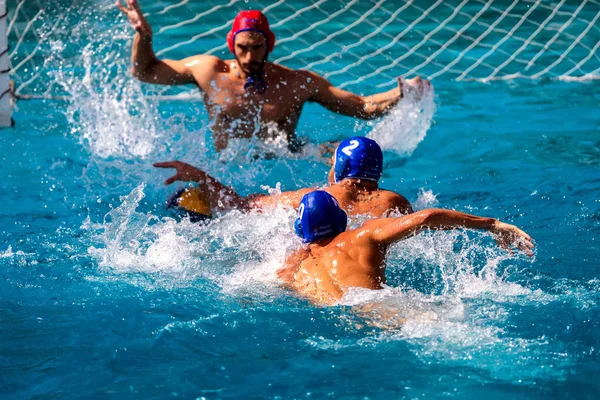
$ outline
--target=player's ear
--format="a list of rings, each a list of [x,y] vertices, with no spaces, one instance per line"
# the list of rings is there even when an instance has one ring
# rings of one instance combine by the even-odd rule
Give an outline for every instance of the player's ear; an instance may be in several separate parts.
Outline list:
[[[302,226],[302,224],[300,218],[297,218],[294,224],[295,232],[298,236],[303,237]]]

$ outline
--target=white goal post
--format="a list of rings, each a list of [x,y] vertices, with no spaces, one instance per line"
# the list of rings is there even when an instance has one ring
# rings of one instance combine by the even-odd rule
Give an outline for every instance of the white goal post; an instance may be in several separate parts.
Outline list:
[[[6,4],[6,0],[0,0],[0,126],[5,127],[12,125],[12,107],[11,103],[12,93],[9,75],[10,70],[9,49],[7,34],[7,22],[8,16]]]

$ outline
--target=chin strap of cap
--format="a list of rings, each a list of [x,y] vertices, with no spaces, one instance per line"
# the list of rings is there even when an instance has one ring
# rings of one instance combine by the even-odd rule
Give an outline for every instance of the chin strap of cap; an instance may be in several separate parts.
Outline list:
[[[253,89],[258,93],[263,94],[266,90],[266,84],[263,77],[263,72],[260,73],[248,75],[245,82],[244,86],[244,90]]]

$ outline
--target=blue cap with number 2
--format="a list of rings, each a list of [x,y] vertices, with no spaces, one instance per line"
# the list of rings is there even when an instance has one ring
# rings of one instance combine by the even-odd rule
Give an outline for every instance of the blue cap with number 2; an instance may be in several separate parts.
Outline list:
[[[346,178],[351,178],[366,179],[376,181],[380,179],[383,167],[383,156],[381,148],[374,140],[364,137],[354,137],[344,140],[340,143],[335,152],[334,171],[335,182],[338,182]]]

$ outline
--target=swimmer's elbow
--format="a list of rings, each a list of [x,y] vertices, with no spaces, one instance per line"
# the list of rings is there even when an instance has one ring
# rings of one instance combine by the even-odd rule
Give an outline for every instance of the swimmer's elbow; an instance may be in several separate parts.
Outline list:
[[[161,69],[159,68],[160,62],[156,59],[151,59],[144,62],[133,62],[130,71],[133,77],[143,82],[153,83],[157,83],[161,74]]]
[[[152,82],[152,78],[151,77],[152,75],[150,71],[148,71],[148,68],[142,68],[134,66],[133,65],[130,69],[130,71],[131,75],[138,80],[144,82]]]
[[[362,108],[359,113],[355,116],[364,120],[373,120],[381,117],[387,114],[392,107],[387,107],[365,100]]]
[[[134,66],[133,65],[130,69],[130,72],[133,77],[141,81],[145,81],[147,79],[146,76],[146,75],[143,70],[138,67]]]
[[[366,98],[362,98],[363,105],[359,112],[356,113],[355,117],[365,120],[372,120],[379,117],[383,114],[379,112],[376,106],[377,105],[370,103]]]
[[[430,208],[416,212],[411,214],[413,217],[417,218],[422,228],[433,228],[437,226],[439,221],[443,214],[443,210],[434,208]]]

